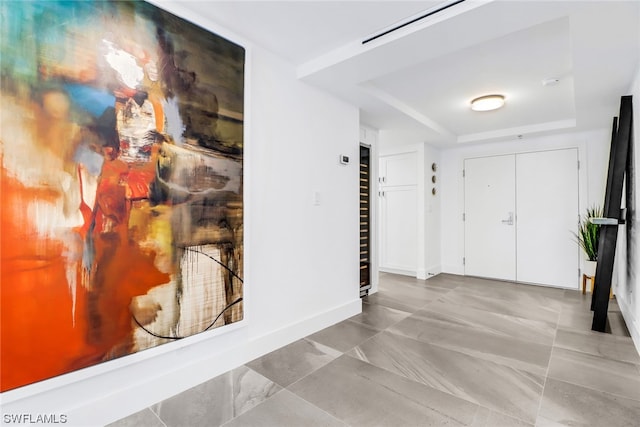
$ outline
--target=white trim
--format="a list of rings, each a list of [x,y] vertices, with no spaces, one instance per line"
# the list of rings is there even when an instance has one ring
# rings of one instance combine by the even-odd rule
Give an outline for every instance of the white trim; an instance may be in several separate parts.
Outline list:
[[[418,160],[417,175],[417,251],[416,278],[423,280],[427,279],[426,268],[427,257],[426,238],[426,173],[425,144],[421,143],[416,146]]]
[[[458,265],[444,265],[443,263],[441,272],[443,273],[464,276],[465,274],[464,266],[462,264]]]
[[[552,132],[568,129],[576,128],[576,119],[568,119],[566,120],[562,120],[518,127],[508,128],[471,134],[461,135],[457,137],[457,142],[461,144],[482,141],[487,141],[495,139],[512,137],[520,134],[533,135],[537,133]]]
[[[40,413],[63,414],[67,416],[69,425],[75,426],[96,425],[105,425],[132,414],[246,363],[258,357],[361,312],[362,301],[358,298],[346,304],[307,318],[265,335],[260,336],[245,342],[238,336],[247,334],[246,327],[224,335],[230,338],[227,343],[240,343],[240,345],[220,346],[225,349],[216,353],[204,348],[207,344],[183,346],[183,351],[179,350],[147,360],[144,364],[132,363],[118,368],[125,372],[130,381],[125,385],[120,382],[114,388],[113,379],[110,375],[91,376],[92,387],[88,389],[82,381],[66,386],[63,393],[57,388],[51,388],[34,393],[32,386],[24,387],[32,392],[26,402],[16,398],[7,403],[6,396],[9,392],[2,394],[2,413],[34,413],[34,407]],[[155,367],[159,369],[155,376],[141,374],[142,365]],[[174,371],[167,371],[165,366],[175,366]],[[82,392],[81,400],[76,392]]]
[[[634,318],[631,309],[627,304],[625,300],[621,298],[616,298],[617,302],[626,325],[636,349],[640,356],[640,321],[635,319]]]
[[[453,7],[410,25],[406,26],[384,36],[365,44],[361,42],[367,38],[366,36],[341,46],[329,52],[302,64],[297,67],[297,75],[299,79],[303,79],[311,77],[340,64],[345,65],[367,53],[380,48],[393,49],[396,42],[403,40],[408,36],[415,34],[428,27],[436,25],[441,22],[492,2],[496,0],[476,0],[474,1],[461,3],[458,7]]]
[[[417,153],[423,144],[408,144],[406,145],[394,146],[381,148],[378,153],[379,157],[399,154],[412,153]]]
[[[46,395],[57,392],[64,388],[64,395],[71,395],[70,389],[79,388],[87,381],[106,376],[113,373],[130,369],[135,370],[139,367],[141,362],[152,365],[173,354],[179,354],[189,347],[203,345],[215,339],[215,342],[227,342],[230,338],[221,338],[229,333],[229,337],[246,336],[251,314],[251,298],[248,298],[251,280],[250,271],[247,267],[251,258],[251,249],[248,239],[251,235],[251,222],[248,214],[251,210],[249,181],[250,183],[251,157],[250,152],[251,128],[251,115],[252,107],[250,99],[252,75],[252,46],[243,38],[199,16],[178,3],[170,1],[151,0],[150,3],[169,13],[173,14],[237,45],[245,49],[244,80],[244,116],[243,179],[244,238],[244,260],[243,294],[244,318],[240,321],[211,330],[124,356],[113,360],[102,362],[98,364],[1,393],[0,398],[4,410],[14,404],[19,407],[22,399],[39,399],[39,395]],[[37,408],[46,408],[52,405],[43,401]],[[102,399],[106,394],[96,395],[96,399]],[[60,413],[59,407],[53,407],[52,411]],[[49,398],[54,402],[62,400]],[[94,420],[87,424],[96,424]],[[29,402],[30,408],[35,407]],[[39,412],[45,413],[44,409]]]
[[[385,267],[380,267],[379,270],[381,272],[396,274],[409,276],[413,277],[417,277],[417,272],[414,270],[409,270],[401,268]]]
[[[443,136],[451,138],[455,138],[455,134],[444,126],[421,113],[419,110],[384,91],[369,82],[365,82],[359,86],[366,92],[397,110],[420,123],[429,129]]]
[[[247,325],[246,318],[241,321],[218,328],[207,332],[201,333],[124,356],[113,360],[107,361],[85,368],[47,379],[12,390],[8,390],[0,395],[3,405],[8,404],[43,393],[55,391],[67,386],[72,387],[76,384],[91,378],[108,374],[112,372],[125,369],[143,362],[149,362],[171,352],[178,352],[185,347],[195,345],[221,335],[229,333],[236,333],[240,329],[245,329]]]
[[[434,265],[428,266],[426,270],[427,279],[438,275],[442,273],[443,271],[440,264],[435,264]]]

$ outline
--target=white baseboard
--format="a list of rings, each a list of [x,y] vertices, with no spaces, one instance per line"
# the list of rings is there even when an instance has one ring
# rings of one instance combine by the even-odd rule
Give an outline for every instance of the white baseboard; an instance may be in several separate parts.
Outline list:
[[[362,303],[359,298],[346,304],[309,317],[262,336],[249,337],[249,325],[219,336],[216,340],[205,340],[97,375],[88,375],[73,382],[68,381],[58,387],[27,386],[15,391],[6,392],[0,395],[2,403],[2,425],[6,425],[5,414],[29,414],[34,420],[38,415],[51,414],[66,417],[65,426],[105,425],[132,414],[244,364],[258,357],[357,314],[362,311]],[[213,347],[209,341],[216,341]]]
[[[640,319],[635,319],[632,313],[630,308],[627,304],[625,300],[621,298],[616,299],[617,302],[630,334],[633,342],[638,353],[640,356]]]
[[[383,272],[402,275],[414,277],[417,277],[417,273],[416,270],[409,270],[400,268],[386,267],[380,267],[378,271]]]
[[[427,279],[431,277],[433,277],[441,273],[442,273],[442,269],[441,265],[434,265],[427,268]]]
[[[459,275],[465,275],[464,266],[450,265],[442,265],[442,269],[441,272],[444,273]]]

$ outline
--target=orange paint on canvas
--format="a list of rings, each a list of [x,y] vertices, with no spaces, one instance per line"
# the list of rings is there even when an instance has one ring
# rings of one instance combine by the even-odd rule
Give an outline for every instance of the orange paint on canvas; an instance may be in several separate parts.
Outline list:
[[[56,195],[50,190],[29,189],[7,175],[3,168],[1,180],[3,202],[0,209],[1,221],[1,276],[2,290],[0,327],[3,343],[0,356],[1,370],[0,379],[2,391],[22,385],[25,381],[32,382],[65,373],[72,364],[88,350],[85,345],[86,327],[83,321],[85,308],[82,288],[76,296],[75,317],[73,307],[73,301],[67,282],[63,243],[52,239],[40,239],[33,224],[25,213],[29,201],[35,198],[53,199]]]
[[[143,2],[74,2],[51,0],[44,2],[27,2],[19,8],[0,0],[0,49],[3,59],[0,125],[0,289],[0,391],[8,391],[242,319],[242,191],[243,120],[244,98],[244,48]]]

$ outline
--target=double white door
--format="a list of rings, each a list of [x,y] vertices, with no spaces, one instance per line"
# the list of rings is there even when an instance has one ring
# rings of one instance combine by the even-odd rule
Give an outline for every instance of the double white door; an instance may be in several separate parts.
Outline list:
[[[579,250],[571,232],[576,230],[579,211],[578,182],[578,149],[548,151],[469,159],[465,159],[465,274],[475,276],[571,288],[578,288]]]

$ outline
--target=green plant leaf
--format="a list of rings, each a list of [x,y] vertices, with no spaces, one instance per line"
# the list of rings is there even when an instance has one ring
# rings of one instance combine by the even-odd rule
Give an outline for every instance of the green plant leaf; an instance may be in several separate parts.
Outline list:
[[[594,224],[591,222],[591,218],[598,218],[603,216],[603,212],[601,208],[597,206],[592,206],[586,210],[586,212],[580,219],[578,223],[578,233],[573,233],[577,242],[585,253],[589,261],[597,261],[599,239],[600,225]]]

